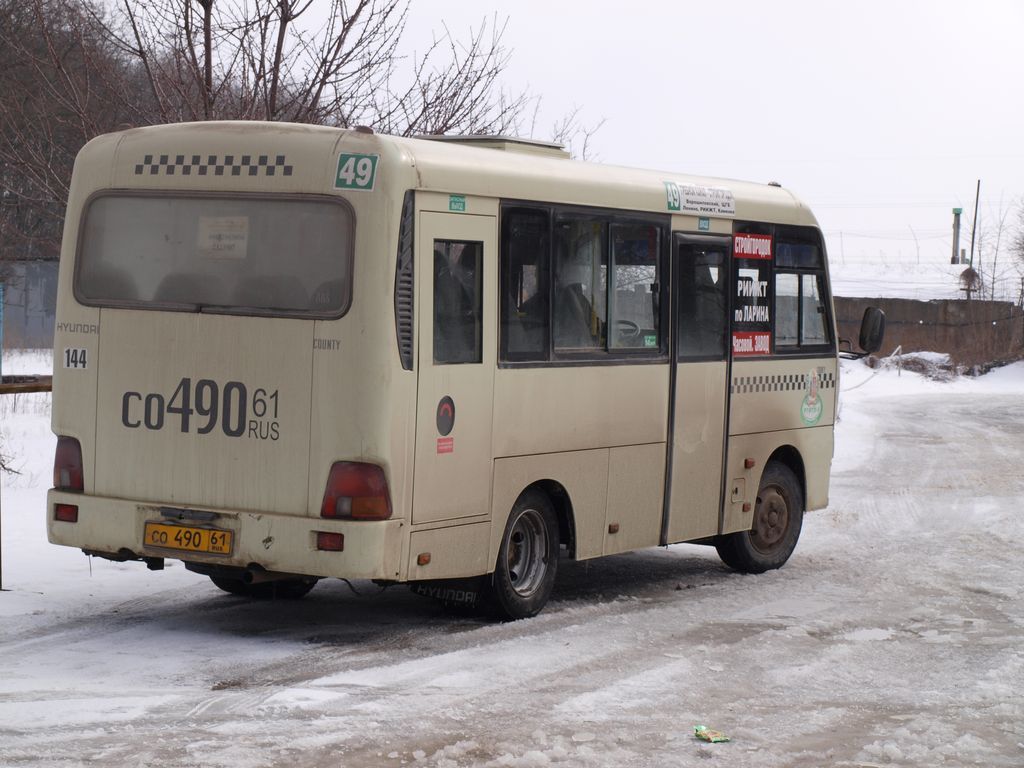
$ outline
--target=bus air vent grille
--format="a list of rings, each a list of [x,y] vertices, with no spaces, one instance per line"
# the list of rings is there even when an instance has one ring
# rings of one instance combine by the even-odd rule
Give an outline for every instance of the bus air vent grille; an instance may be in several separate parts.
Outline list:
[[[403,370],[413,370],[414,304],[413,236],[414,208],[414,194],[411,190],[406,192],[402,211],[397,258],[395,285],[395,319],[399,353]]]

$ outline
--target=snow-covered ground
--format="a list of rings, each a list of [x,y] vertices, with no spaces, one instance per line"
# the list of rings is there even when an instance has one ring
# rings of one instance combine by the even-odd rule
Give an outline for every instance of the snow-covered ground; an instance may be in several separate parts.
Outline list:
[[[563,563],[553,601],[537,619],[501,625],[451,615],[400,587],[377,593],[370,583],[323,582],[302,602],[257,603],[230,597],[176,564],[161,572],[96,560],[46,542],[43,513],[55,441],[48,428],[49,395],[0,396],[0,436],[20,475],[3,477],[0,618],[0,766],[49,766],[543,766],[1019,766],[1024,765],[1024,476],[1024,363],[979,378],[940,383],[895,370],[876,372],[856,363],[845,365],[830,507],[807,516],[800,545],[785,569],[760,576],[739,576],[722,567],[713,550],[689,545],[649,550],[587,563]],[[4,373],[46,372],[49,358],[30,353],[4,357]],[[725,731],[733,741],[708,745],[692,738],[697,723]]]

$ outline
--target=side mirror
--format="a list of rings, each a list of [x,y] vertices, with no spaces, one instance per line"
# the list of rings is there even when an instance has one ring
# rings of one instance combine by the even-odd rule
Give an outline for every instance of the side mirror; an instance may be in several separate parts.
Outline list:
[[[864,355],[871,354],[879,350],[883,342],[885,331],[885,313],[877,307],[869,307],[864,310],[859,338],[859,345]]]

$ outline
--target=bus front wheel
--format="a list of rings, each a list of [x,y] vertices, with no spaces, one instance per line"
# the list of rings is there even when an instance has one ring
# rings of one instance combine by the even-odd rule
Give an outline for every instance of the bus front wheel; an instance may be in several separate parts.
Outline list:
[[[758,491],[751,530],[718,536],[716,548],[720,557],[730,568],[745,573],[760,573],[781,567],[788,559],[794,550],[801,531],[804,501],[800,485],[792,470],[783,463],[772,461],[765,468]]]
[[[516,620],[533,616],[541,611],[550,597],[556,574],[559,550],[558,525],[554,511],[547,496],[538,490],[533,489],[523,493],[514,506],[503,533],[496,567],[489,584],[488,597],[489,608],[502,620]]]

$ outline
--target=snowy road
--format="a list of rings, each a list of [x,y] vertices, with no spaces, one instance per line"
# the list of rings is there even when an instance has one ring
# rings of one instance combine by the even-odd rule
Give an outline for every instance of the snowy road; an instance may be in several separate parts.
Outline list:
[[[4,480],[4,593],[0,593],[0,765],[235,766],[752,766],[1021,766],[1024,762],[1024,517],[1024,367],[945,385],[885,373],[852,390],[871,373],[858,365],[846,378],[830,509],[809,515],[796,554],[782,571],[742,577],[723,568],[713,550],[685,545],[562,567],[553,602],[537,619],[502,625],[446,615],[430,602],[398,587],[374,596],[356,596],[341,582],[322,583],[300,603],[252,603],[223,595],[205,580],[177,566],[152,574],[139,564],[91,563],[79,553],[47,545],[41,519],[52,449],[43,402],[27,398],[2,413],[7,451],[28,450],[21,477]],[[704,745],[691,736],[698,722],[727,732],[731,743]]]

